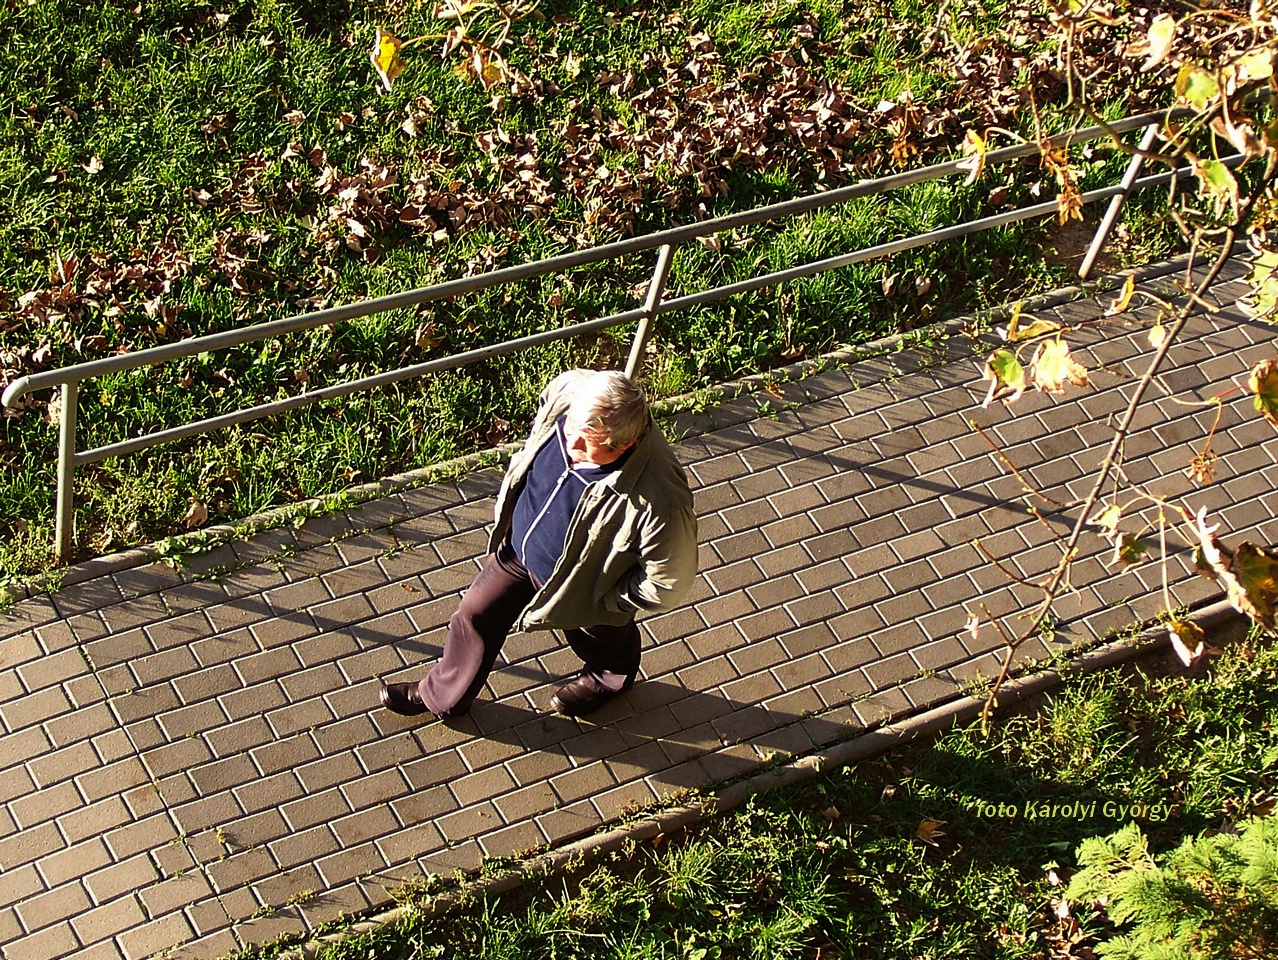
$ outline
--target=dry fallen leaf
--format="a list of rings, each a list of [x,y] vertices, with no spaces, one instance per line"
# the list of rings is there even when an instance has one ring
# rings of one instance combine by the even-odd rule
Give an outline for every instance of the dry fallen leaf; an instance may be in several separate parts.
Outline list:
[[[391,92],[392,82],[404,71],[404,64],[400,56],[401,41],[393,35],[378,27],[376,31],[375,41],[369,55],[372,63],[387,92]]]
[[[946,821],[928,819],[924,819],[919,824],[916,830],[916,834],[917,838],[930,845],[936,847],[940,847],[935,838],[944,836],[944,832],[938,829],[940,826],[944,825]]]
[[[1147,58],[1140,68],[1143,73],[1151,70],[1163,61],[1170,51],[1175,35],[1177,24],[1175,18],[1167,14],[1160,14],[1151,22],[1145,42],[1140,45],[1133,44],[1128,53],[1147,53]]]
[[[206,506],[200,500],[192,498],[189,502],[189,508],[184,518],[185,526],[189,529],[197,528],[204,525],[208,519],[208,511]]]

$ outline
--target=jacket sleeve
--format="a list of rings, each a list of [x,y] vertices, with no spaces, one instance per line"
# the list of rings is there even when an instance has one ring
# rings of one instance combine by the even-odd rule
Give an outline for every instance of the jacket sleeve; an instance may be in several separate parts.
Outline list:
[[[691,589],[695,578],[697,565],[697,523],[694,511],[689,507],[676,510],[665,516],[651,515],[642,528],[639,563],[619,582],[615,591],[603,599],[606,608],[619,612],[655,612],[669,609],[679,604]]]

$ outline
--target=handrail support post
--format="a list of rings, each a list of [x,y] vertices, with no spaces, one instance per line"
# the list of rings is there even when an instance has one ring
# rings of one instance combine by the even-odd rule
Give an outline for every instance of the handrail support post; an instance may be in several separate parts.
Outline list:
[[[65,562],[71,555],[74,538],[74,473],[76,457],[76,428],[79,381],[69,381],[63,385],[59,427],[57,482],[57,499],[55,541],[55,556],[59,562]]]
[[[673,245],[665,244],[660,249],[643,308],[644,313],[638,324],[625,371],[626,376],[632,380],[636,378],[651,331],[651,326],[662,298],[672,259]]]
[[[1089,277],[1095,262],[1108,239],[1124,203],[1131,191],[1133,185],[1142,168],[1144,159],[1143,154],[1151,148],[1159,127],[1157,123],[1149,125],[1146,129],[1139,146],[1139,152],[1132,156],[1121,182],[1120,192],[1112,198],[1090,246],[1078,271],[1079,278],[1085,280]]]

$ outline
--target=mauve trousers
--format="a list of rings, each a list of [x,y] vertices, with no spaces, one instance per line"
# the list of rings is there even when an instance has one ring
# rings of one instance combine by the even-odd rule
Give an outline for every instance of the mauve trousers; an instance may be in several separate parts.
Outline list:
[[[483,687],[515,621],[539,589],[508,542],[504,541],[469,587],[450,622],[441,659],[418,685],[419,696],[430,711],[438,717],[464,714]],[[641,651],[641,636],[633,619],[621,626],[604,625],[563,631],[570,647],[585,663],[584,671],[604,686],[618,690],[632,682],[638,671]]]

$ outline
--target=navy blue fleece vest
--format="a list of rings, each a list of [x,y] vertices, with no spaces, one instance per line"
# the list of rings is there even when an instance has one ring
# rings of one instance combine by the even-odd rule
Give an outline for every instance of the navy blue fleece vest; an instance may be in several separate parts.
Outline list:
[[[580,498],[590,484],[620,468],[629,454],[606,466],[575,465],[568,454],[564,432],[564,417],[559,417],[555,431],[536,454],[515,504],[509,537],[512,546],[521,562],[539,585],[548,581],[564,549],[568,529]]]

